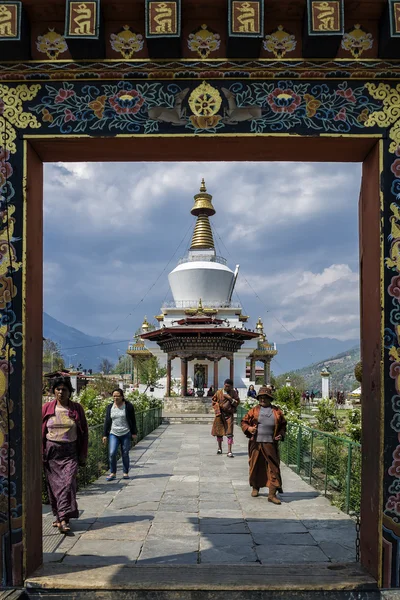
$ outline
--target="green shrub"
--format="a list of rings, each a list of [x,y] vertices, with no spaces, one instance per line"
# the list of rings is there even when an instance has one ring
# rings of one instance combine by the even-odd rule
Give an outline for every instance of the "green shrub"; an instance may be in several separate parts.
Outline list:
[[[317,407],[316,417],[319,430],[327,432],[334,432],[338,430],[338,421],[335,414],[335,401],[326,399],[324,400],[320,400]]]
[[[275,400],[274,402],[280,405],[283,403],[287,406],[289,410],[299,410],[301,401],[301,394],[299,390],[293,387],[289,386],[285,386],[278,389],[275,393]]]

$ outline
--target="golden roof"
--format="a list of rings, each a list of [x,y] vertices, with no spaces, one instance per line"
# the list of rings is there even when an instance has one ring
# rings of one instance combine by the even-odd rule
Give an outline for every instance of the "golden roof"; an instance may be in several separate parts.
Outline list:
[[[215,215],[215,210],[212,204],[212,196],[206,192],[205,180],[203,178],[200,189],[200,193],[194,196],[195,203],[190,213],[197,217],[197,220],[193,235],[190,249],[215,249],[213,236],[209,220],[209,216]]]

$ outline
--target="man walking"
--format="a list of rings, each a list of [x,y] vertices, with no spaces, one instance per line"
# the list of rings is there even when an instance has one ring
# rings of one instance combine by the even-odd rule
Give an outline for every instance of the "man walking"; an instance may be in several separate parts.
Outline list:
[[[234,458],[232,451],[234,420],[234,415],[240,402],[238,394],[233,387],[233,381],[227,378],[224,383],[224,387],[216,392],[212,400],[215,416],[212,428],[212,435],[217,437],[218,447],[217,454],[222,454],[222,446],[223,436],[227,436],[228,450],[227,457]]]

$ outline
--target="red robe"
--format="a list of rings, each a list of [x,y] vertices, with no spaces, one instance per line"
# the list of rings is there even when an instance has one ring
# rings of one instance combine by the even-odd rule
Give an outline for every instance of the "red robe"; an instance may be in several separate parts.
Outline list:
[[[215,414],[211,435],[219,437],[228,436],[233,436],[234,420],[234,416],[236,409],[240,402],[238,394],[233,389],[228,395],[234,400],[233,404],[223,396],[227,393],[223,389],[219,389],[213,397],[212,402]]]

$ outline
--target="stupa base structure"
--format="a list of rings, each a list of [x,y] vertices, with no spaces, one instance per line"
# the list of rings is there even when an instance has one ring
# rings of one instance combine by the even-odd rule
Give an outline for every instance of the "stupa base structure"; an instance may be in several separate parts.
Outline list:
[[[163,400],[163,414],[178,414],[182,413],[197,414],[213,414],[212,401],[212,397],[165,397]]]

